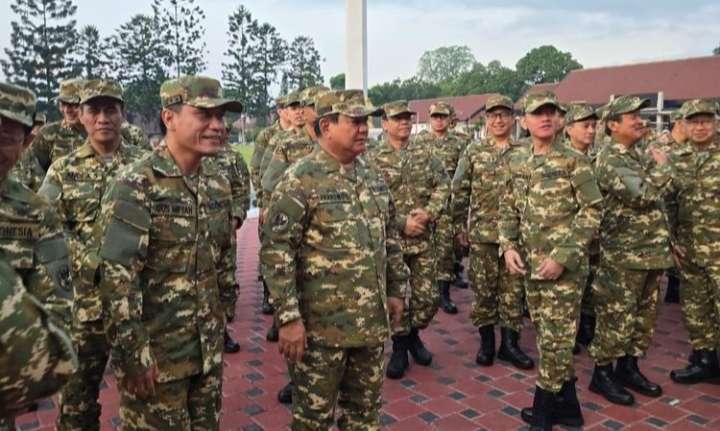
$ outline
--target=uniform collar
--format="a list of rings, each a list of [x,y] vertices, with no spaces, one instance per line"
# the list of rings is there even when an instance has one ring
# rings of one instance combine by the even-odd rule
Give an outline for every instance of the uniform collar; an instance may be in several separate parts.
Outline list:
[[[98,155],[96,150],[92,147],[87,137],[84,143],[75,153],[78,158],[85,158],[94,157]],[[122,160],[128,159],[129,146],[125,140],[121,137],[119,146],[113,156],[118,156]]]
[[[362,173],[364,168],[360,158],[357,156],[351,165],[354,172],[352,172],[333,157],[320,145],[317,145],[313,152],[315,159],[320,163],[321,163],[325,173],[332,173],[337,172],[342,176],[354,182],[356,176],[360,176]]]

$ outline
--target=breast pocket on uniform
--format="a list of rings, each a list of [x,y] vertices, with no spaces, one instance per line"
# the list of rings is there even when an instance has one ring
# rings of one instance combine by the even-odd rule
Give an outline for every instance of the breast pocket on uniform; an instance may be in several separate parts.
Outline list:
[[[101,198],[101,191],[95,188],[95,185],[87,182],[75,182],[64,191],[64,203],[66,210],[66,221],[70,224],[85,224],[94,222],[100,210]]]
[[[195,207],[192,203],[179,200],[169,200],[167,201],[153,201],[151,207],[151,224],[147,266],[157,271],[175,273],[186,272],[193,249],[193,245],[196,239],[197,229],[197,219],[195,211]]]

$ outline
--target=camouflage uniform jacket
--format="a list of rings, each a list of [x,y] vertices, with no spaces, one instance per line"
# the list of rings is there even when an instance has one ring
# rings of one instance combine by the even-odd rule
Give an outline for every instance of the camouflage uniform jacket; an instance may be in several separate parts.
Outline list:
[[[120,375],[136,375],[146,372],[152,364],[157,364],[159,371],[158,381],[167,382],[210,371],[221,364],[226,308],[233,304],[236,296],[234,275],[235,265],[235,245],[232,225],[231,188],[227,177],[217,172],[216,164],[205,157],[198,174],[183,176],[163,141],[155,150],[119,172],[103,199],[101,220],[104,230],[100,247],[103,305],[108,314],[106,324],[108,337],[112,345],[116,371]]]
[[[47,202],[29,189],[13,179],[5,179],[0,182],[0,259],[7,261],[22,278],[26,289],[42,303],[55,321],[65,329],[70,328],[72,296],[68,255],[68,250],[64,236],[60,218]]]
[[[277,320],[282,325],[302,317],[309,338],[323,345],[339,347],[353,347],[382,344],[390,335],[387,296],[404,298],[408,271],[403,261],[397,228],[394,222],[394,209],[387,186],[380,175],[358,158],[351,167],[343,167],[323,149],[318,147],[311,154],[292,166],[279,183],[269,203],[267,221],[264,226],[261,260],[266,281],[273,297]]]
[[[660,166],[651,166],[646,159],[634,148],[629,149],[617,142],[613,141],[598,152],[595,168],[600,189],[603,195],[603,216],[600,231],[600,244],[602,256],[610,261],[629,269],[658,269],[672,266],[670,251],[670,237],[663,205],[663,199],[670,191],[673,170],[671,163]]]
[[[524,141],[506,154],[505,187],[500,201],[498,226],[500,247],[503,253],[510,249],[515,249],[526,254],[529,263],[530,277],[534,278],[537,270],[545,257],[550,257],[570,271],[587,269],[587,247],[600,223],[602,198],[586,155],[554,142],[546,155],[534,155],[531,143]]]
[[[584,152],[574,147],[568,138],[565,138],[564,143],[567,147],[584,154],[588,157],[589,160],[595,174],[595,168],[597,156],[597,152],[596,147],[594,143]],[[593,238],[588,248],[588,254],[595,257],[599,256],[600,252],[599,233],[597,229],[593,234]],[[598,175],[595,175],[596,180]]]
[[[265,197],[262,185],[262,179],[274,152],[274,150],[279,140],[288,134],[293,132],[293,129],[283,130],[278,123],[277,130],[269,138],[262,152],[259,156],[259,163],[257,173],[258,186],[256,190],[257,206],[262,209],[264,206]],[[256,157],[254,153],[253,158]],[[257,152],[260,149],[256,149]]]
[[[135,146],[144,150],[150,150],[150,145],[149,140],[144,130],[139,127],[128,122],[124,122],[121,127],[120,132],[124,140],[129,144]]]
[[[430,249],[433,229],[429,229],[423,235],[416,237],[407,237],[403,233],[407,216],[413,208],[424,208],[430,216],[430,226],[438,221],[447,205],[450,193],[450,181],[440,160],[434,156],[431,148],[410,142],[403,148],[396,150],[386,140],[374,146],[370,151],[365,153],[365,159],[383,175],[388,186],[397,210],[395,221],[395,226],[401,233],[403,251],[407,254],[419,254]]]
[[[50,123],[41,128],[28,150],[32,152],[43,170],[46,171],[53,162],[61,157],[70,153],[81,146],[84,142],[87,136],[82,126],[70,126],[64,121]]]
[[[511,151],[513,147],[519,145],[511,139],[508,147],[500,149],[496,146],[494,139],[491,137],[481,141],[475,141],[468,145],[461,157],[452,182],[452,198],[451,211],[455,233],[468,232],[471,243],[498,243],[497,223],[499,202],[504,182],[503,171],[504,155]]]
[[[45,170],[40,165],[33,153],[27,148],[23,153],[19,161],[15,165],[10,172],[10,176],[27,187],[34,191],[37,191],[42,183],[45,175]]]
[[[305,128],[292,133],[284,134],[278,139],[266,168],[263,172],[261,186],[265,195],[269,196],[284,173],[291,165],[312,152],[316,144],[315,140],[312,138]]]
[[[282,130],[279,120],[260,131],[255,140],[253,153],[250,164],[251,180],[253,188],[257,191],[260,187],[260,183],[262,176],[260,170],[260,166],[269,142],[275,134]]]
[[[441,160],[449,178],[453,178],[461,155],[468,145],[468,140],[457,133],[448,132],[444,137],[440,138],[428,130],[424,130],[414,137],[414,142],[419,145],[431,145],[434,155]]]
[[[84,145],[70,154],[55,161],[50,167],[38,194],[44,197],[54,206],[62,221],[70,254],[70,261],[74,292],[73,315],[82,323],[101,319],[102,306],[99,292],[95,284],[95,275],[99,264],[96,247],[98,233],[94,229],[100,214],[101,200],[111,181],[120,168],[138,159],[144,151],[123,141],[110,162],[106,163],[87,141]]]
[[[27,409],[37,399],[49,397],[61,387],[74,370],[77,364],[70,338],[52,320],[47,318],[47,312],[37,299],[26,291],[19,276],[5,260],[0,258],[0,338],[2,345],[0,352],[0,419],[11,416]]]
[[[704,148],[696,147],[689,141],[675,148],[672,158],[676,173],[674,180],[675,195],[678,206],[676,216],[670,218],[678,221],[673,227],[675,241],[687,249],[687,257],[691,262],[704,267],[719,262],[720,256],[720,137]]]
[[[229,144],[224,146],[217,154],[215,158],[217,162],[220,173],[227,175],[230,182],[232,197],[232,216],[241,222],[245,220],[248,209],[250,205],[250,176],[247,166],[241,154],[234,150]]]

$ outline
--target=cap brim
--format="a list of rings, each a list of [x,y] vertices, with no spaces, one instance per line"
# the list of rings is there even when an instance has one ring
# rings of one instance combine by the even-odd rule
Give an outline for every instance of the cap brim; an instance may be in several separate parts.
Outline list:
[[[556,108],[558,110],[562,110],[561,106],[557,103],[555,102],[547,101],[535,106],[531,106],[530,109],[526,109],[525,112],[528,113],[533,113],[537,111],[541,108],[545,106],[552,106]]]
[[[397,112],[391,115],[386,115],[391,118],[399,116],[405,114],[415,115],[418,114],[414,111],[409,110],[405,110],[403,111]]]
[[[485,108],[484,108],[486,112],[498,108],[504,108],[512,111],[513,110],[513,106],[504,104],[495,104],[493,105],[485,106]]]
[[[710,110],[699,110],[695,111],[692,111],[682,116],[682,119],[687,119],[693,116],[698,115],[710,115],[714,116],[718,114],[714,111]]]
[[[70,104],[79,104],[81,103],[79,97],[75,98],[69,98],[58,96],[52,99],[55,102],[62,102]]]
[[[96,96],[88,97],[90,98],[80,100],[79,104],[85,104],[94,99],[102,98],[106,98],[115,100],[120,102],[124,104],[125,103],[123,99],[119,97],[110,95],[94,95]]]
[[[9,119],[15,121],[28,127],[33,127],[34,123],[32,116],[26,116],[20,115],[14,112],[5,110],[0,110],[0,115]]]
[[[597,113],[593,113],[588,115],[574,119],[567,121],[567,124],[571,124],[576,122],[583,121],[593,118],[597,120],[598,119],[600,118]]]
[[[438,111],[432,112],[432,110],[429,114],[430,116],[437,115],[442,115],[449,116],[451,115],[449,111]]]
[[[239,113],[243,112],[243,107],[242,103],[236,100],[220,98],[215,99],[204,99],[200,101],[196,102],[186,102],[186,104],[199,108],[208,108],[210,109],[215,108],[222,107],[231,112]]]

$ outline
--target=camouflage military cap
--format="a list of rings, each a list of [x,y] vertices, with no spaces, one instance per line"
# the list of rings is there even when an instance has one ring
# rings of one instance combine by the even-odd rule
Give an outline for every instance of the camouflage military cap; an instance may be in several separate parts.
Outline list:
[[[280,96],[274,99],[275,105],[277,109],[281,109],[284,108],[287,100],[287,97],[285,96]]]
[[[45,113],[41,112],[36,112],[34,115],[34,124],[37,125],[41,125],[46,124],[47,120]]]
[[[13,120],[29,127],[33,126],[33,119],[36,107],[36,98],[33,92],[23,87],[5,83],[0,83],[0,116]]]
[[[335,114],[339,114],[354,118],[359,117],[365,117],[379,114],[379,109],[371,106],[367,106],[363,103],[354,99],[346,101],[342,100],[341,92],[329,91],[319,95],[315,100],[315,110],[318,118]]]
[[[585,120],[593,118],[593,119],[597,119],[598,115],[592,106],[586,102],[578,101],[568,104],[568,110],[566,116],[566,124],[571,124],[571,123]]]
[[[546,105],[552,105],[557,109],[561,109],[560,105],[554,93],[548,91],[544,91],[538,93],[530,94],[525,97],[523,103],[523,111],[526,113],[532,113],[536,111],[540,108]]]
[[[680,110],[683,119],[686,119],[690,117],[695,115],[702,114],[717,115],[717,107],[715,103],[710,100],[704,99],[694,99],[685,102],[681,107]]]
[[[298,104],[302,104],[303,99],[302,98],[301,92],[297,91],[296,91],[289,93],[286,97],[285,106],[288,107],[292,105]]]
[[[58,96],[56,96],[54,100],[66,103],[73,104],[80,104],[80,97],[79,92],[84,80],[80,78],[74,78],[61,81],[60,83]]]
[[[512,100],[508,97],[503,95],[498,94],[489,96],[485,103],[484,108],[486,112],[499,107],[506,108],[512,111],[513,109],[513,104]]]
[[[388,102],[382,106],[382,110],[383,114],[387,117],[393,117],[404,114],[411,114],[415,116],[416,112],[411,110],[406,100],[396,100],[398,101]]]
[[[448,103],[444,101],[437,101],[439,102],[432,103],[429,108],[429,113],[432,117],[432,115],[441,115],[450,116],[452,113],[452,106]]]
[[[318,94],[322,92],[329,91],[329,88],[322,86],[314,86],[305,89],[301,92],[301,96],[302,102],[305,106],[313,106],[314,104],[315,98]]]
[[[560,112],[562,115],[566,115],[569,109],[569,104],[559,102],[558,104],[558,108]]]
[[[348,102],[352,101],[358,104],[365,104],[365,96],[363,90],[357,89],[345,89],[347,90],[342,90],[338,92],[339,96],[341,102]]]
[[[243,107],[240,101],[224,97],[223,90],[218,80],[212,78],[201,76],[184,76],[179,78],[166,81],[161,85],[160,92],[161,103],[163,108],[180,103],[189,105],[198,108],[210,108],[225,107],[228,111],[235,112],[242,112]]]
[[[104,97],[111,98],[124,103],[122,86],[117,81],[108,79],[96,79],[84,81],[79,92],[80,103],[84,104],[95,98]]]
[[[610,117],[623,114],[634,112],[650,105],[650,101],[647,99],[642,99],[638,97],[624,95],[626,96],[619,96],[607,104],[604,113],[606,117]]]
[[[675,122],[679,120],[683,119],[683,115],[681,110],[680,109],[676,109],[669,114],[669,118],[671,122]]]

